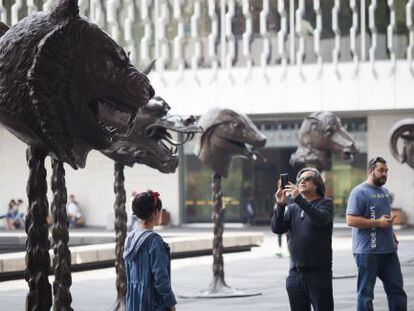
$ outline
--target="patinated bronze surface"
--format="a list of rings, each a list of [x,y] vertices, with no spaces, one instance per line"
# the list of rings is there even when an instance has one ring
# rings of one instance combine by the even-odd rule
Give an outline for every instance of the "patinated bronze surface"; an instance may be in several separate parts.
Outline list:
[[[69,226],[69,220],[66,209],[67,195],[65,176],[65,172],[63,162],[52,158],[52,168],[51,187],[53,195],[53,200],[51,206],[51,210],[53,218],[52,236],[54,257],[52,263],[55,279],[53,285],[54,300],[53,305],[54,311],[62,310],[69,311],[73,310],[71,307],[72,297],[70,291],[70,287],[72,283],[71,272],[71,254],[68,243],[69,241],[69,234],[68,230]]]
[[[212,176],[212,188],[213,208],[212,217],[214,225],[213,234],[214,232],[213,245],[213,279],[210,285],[210,289],[211,293],[216,293],[222,291],[229,286],[225,282],[224,270],[224,266],[223,253],[224,249],[223,242],[223,238],[224,227],[222,213],[223,204],[222,201],[222,196],[221,177],[218,173],[214,172]]]
[[[319,171],[330,170],[332,166],[332,152],[340,153],[343,160],[348,161],[352,160],[359,151],[350,135],[343,127],[339,118],[334,114],[330,112],[316,112],[304,119],[299,132],[299,143],[298,148],[295,153],[291,156],[290,163],[293,166],[300,166],[310,165],[316,167]]]
[[[126,193],[124,185],[125,178],[124,175],[124,165],[118,162],[115,162],[114,169],[115,180],[114,184],[115,200],[114,206],[115,216],[115,227],[116,239],[115,256],[116,282],[117,296],[114,308],[114,310],[121,311],[126,310],[126,302],[125,304],[127,289],[127,285],[125,265],[123,258],[124,246],[127,229],[127,214],[125,209],[126,197]]]
[[[29,176],[27,186],[27,192],[29,205],[27,212],[25,229],[27,234],[26,247],[26,255],[25,260],[26,264],[25,277],[29,287],[29,292],[26,298],[26,310],[49,310],[52,305],[52,292],[48,277],[50,269],[50,258],[49,254],[50,244],[48,236],[48,230],[47,219],[49,208],[47,197],[46,168],[45,170],[44,162],[46,155],[42,150],[37,149],[32,146],[28,146],[26,155],[29,171]]]
[[[48,281],[48,273],[50,265],[48,232],[46,222],[48,210],[46,175],[44,168],[44,160],[47,155],[60,162],[53,164],[52,186],[54,193],[53,213],[55,224],[53,231],[55,254],[54,270],[57,275],[55,282],[55,310],[71,310],[70,283],[70,253],[67,247],[67,221],[64,217],[66,200],[66,190],[64,180],[63,161],[76,169],[85,166],[87,154],[92,149],[106,149],[119,138],[129,134],[133,127],[137,111],[155,94],[146,76],[134,68],[123,49],[96,25],[79,15],[78,0],[60,0],[58,6],[50,12],[35,13],[10,28],[0,23],[0,123],[21,140],[29,145],[28,162],[30,173],[27,190],[29,204],[26,228],[27,233],[26,278],[30,287],[26,302],[26,310],[48,310],[51,306],[51,287]]]
[[[170,107],[161,97],[155,96],[148,104],[140,109],[137,115],[135,125],[130,136],[122,138],[116,142],[109,148],[101,152],[115,161],[127,166],[131,167],[135,164],[143,164],[156,169],[163,173],[170,173],[174,172],[178,165],[177,146],[181,145],[192,138],[194,134],[202,130],[194,124],[195,120],[193,117],[183,119],[182,117],[169,114]],[[170,135],[169,131],[182,134],[184,140],[178,141],[174,141]]]
[[[28,144],[43,150],[54,158],[69,164],[74,168],[84,167],[87,155],[92,148],[99,149],[108,148],[116,137],[128,134],[133,127],[136,114],[139,108],[147,103],[154,93],[147,77],[133,66],[123,49],[96,25],[86,18],[79,15],[78,0],[60,0],[57,8],[50,12],[39,12],[25,18],[3,34],[0,39],[0,122],[21,140]]]
[[[228,175],[232,157],[243,157],[249,159],[255,159],[257,156],[255,149],[263,147],[266,142],[266,138],[256,127],[250,119],[246,116],[229,109],[221,109],[217,108],[209,111],[199,119],[198,125],[204,130],[201,136],[197,142],[196,153],[201,161],[221,176],[227,177]]]
[[[158,170],[163,173],[172,173],[176,170],[178,163],[177,147],[183,144],[192,138],[196,132],[201,132],[200,128],[194,124],[196,118],[190,117],[185,119],[179,116],[169,115],[170,107],[160,96],[154,96],[147,105],[143,107],[139,110],[134,128],[130,136],[121,139],[115,143],[103,153],[115,161],[115,179],[114,188],[116,199],[114,206],[115,214],[116,250],[116,259],[115,263],[117,278],[116,277],[117,299],[114,310],[125,310],[126,282],[125,264],[123,258],[124,242],[126,237],[127,227],[127,215],[125,209],[126,198],[124,184],[124,174],[123,170],[125,165],[131,167],[135,164],[144,164]],[[174,141],[168,131],[178,133],[182,135],[183,139],[179,141]]]
[[[401,120],[394,125],[391,130],[390,139],[390,146],[392,154],[396,160],[400,163],[407,163],[410,167],[414,169],[414,119],[410,118]]]
[[[199,159],[213,170],[212,181],[212,190],[213,208],[212,217],[214,225],[213,254],[213,279],[208,289],[192,297],[207,297],[211,298],[230,297],[236,297],[258,295],[258,293],[248,293],[229,287],[226,283],[224,277],[223,244],[223,230],[224,232],[222,209],[222,197],[221,180],[222,176],[227,177],[231,163],[232,157],[243,157],[252,160],[256,159],[258,154],[256,149],[263,147],[266,143],[266,138],[256,127],[250,119],[246,116],[229,109],[220,109],[216,108],[209,111],[199,119],[198,124],[203,130],[197,145],[196,149]]]

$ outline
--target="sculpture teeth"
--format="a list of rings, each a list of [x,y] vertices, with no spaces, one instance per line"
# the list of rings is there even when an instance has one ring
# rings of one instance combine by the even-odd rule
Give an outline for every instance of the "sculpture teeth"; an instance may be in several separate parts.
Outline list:
[[[117,130],[117,129],[118,128],[110,127],[106,129],[112,134],[115,134]]]
[[[127,135],[129,131],[125,130],[128,125],[132,128],[131,124],[132,126],[134,120],[130,112],[119,108],[114,102],[109,99],[105,98],[99,98],[92,104],[91,109],[95,118],[97,122],[105,131],[111,135],[113,135],[118,132],[118,134],[122,135],[126,132]],[[124,124],[121,127],[112,125],[107,125],[102,121],[101,116],[101,112],[100,108],[106,110],[105,114],[111,114],[113,119],[120,124]]]

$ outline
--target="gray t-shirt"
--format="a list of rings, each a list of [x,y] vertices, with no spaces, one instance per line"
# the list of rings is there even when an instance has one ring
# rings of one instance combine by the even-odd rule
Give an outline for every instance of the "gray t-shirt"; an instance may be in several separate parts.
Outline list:
[[[366,218],[377,219],[384,215],[391,215],[390,196],[388,190],[384,187],[376,187],[364,182],[354,188],[349,197],[346,214],[365,217]],[[391,226],[385,229],[375,228],[362,229],[353,227],[352,230],[352,243],[353,253],[364,254],[369,254],[390,253],[395,252],[393,240],[393,230]]]

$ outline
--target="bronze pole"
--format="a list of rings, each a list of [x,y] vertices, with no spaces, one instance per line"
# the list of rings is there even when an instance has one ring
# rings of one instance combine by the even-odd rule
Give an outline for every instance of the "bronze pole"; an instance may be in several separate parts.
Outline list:
[[[52,305],[52,297],[51,286],[48,279],[48,275],[50,270],[50,255],[49,257],[50,242],[48,236],[48,229],[47,220],[49,207],[47,197],[47,190],[46,171],[44,165],[46,154],[42,151],[33,146],[29,146],[26,153],[26,157],[29,168],[29,176],[27,185],[28,207],[26,222],[26,231],[27,235],[26,248],[26,255],[25,259],[26,263],[25,279],[28,283],[29,288],[29,292],[26,297],[26,310],[32,311],[37,310],[41,311],[50,309]]]
[[[116,274],[117,299],[116,301],[115,310],[125,310],[126,288],[126,278],[125,263],[123,258],[124,246],[127,230],[127,216],[125,208],[126,198],[126,194],[124,186],[124,166],[118,162],[115,162],[115,175],[114,190],[116,198],[114,206],[115,216],[116,250],[115,248],[116,258],[115,262]]]
[[[211,292],[215,292],[219,291],[223,286],[227,288],[227,286],[224,280],[224,272],[223,249],[223,234],[224,226],[223,227],[222,203],[221,175],[215,172],[212,176],[212,186],[213,208],[212,216],[214,225],[213,253],[213,280],[210,286]]]
[[[66,209],[67,197],[67,191],[65,183],[65,172],[63,163],[58,160],[52,159],[52,166],[53,174],[51,180],[51,186],[53,194],[53,200],[51,206],[53,219],[52,236],[53,249],[54,253],[53,263],[53,267],[55,278],[53,285],[54,301],[53,309],[56,311],[71,311],[73,310],[71,306],[72,298],[70,291],[70,286],[72,285],[71,270],[71,253],[68,245],[69,239],[69,233],[68,229],[69,225],[69,220]]]

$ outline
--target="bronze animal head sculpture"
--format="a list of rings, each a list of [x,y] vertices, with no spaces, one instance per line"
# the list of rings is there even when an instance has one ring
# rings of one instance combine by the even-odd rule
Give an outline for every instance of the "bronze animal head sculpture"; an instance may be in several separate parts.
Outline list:
[[[177,147],[192,139],[195,133],[202,132],[200,128],[194,124],[196,118],[192,117],[186,119],[169,114],[170,106],[160,97],[156,96],[151,99],[147,105],[140,108],[135,125],[130,136],[122,138],[116,142],[108,149],[102,152],[112,159],[124,165],[132,167],[135,164],[144,164],[156,169],[163,173],[171,173],[175,171],[178,165]],[[182,134],[184,140],[178,141],[173,140],[169,131]]]
[[[0,123],[25,143],[36,147],[55,158],[70,164],[73,168],[84,167],[88,152],[92,149],[107,149],[117,137],[126,135],[132,130],[138,109],[147,103],[155,93],[147,77],[133,66],[123,49],[96,25],[85,17],[79,15],[78,0],[60,0],[58,6],[50,12],[39,12],[27,17],[9,29],[3,25],[0,29]]]
[[[295,153],[291,156],[290,163],[293,166],[303,166],[307,164],[313,165],[319,170],[330,170],[332,166],[331,152],[341,153],[343,160],[348,161],[352,160],[359,151],[350,135],[343,127],[339,118],[334,114],[330,112],[316,112],[304,119],[299,132],[299,146]]]
[[[217,108],[210,110],[199,119],[198,125],[202,128],[203,132],[197,142],[196,153],[201,161],[208,166],[214,171],[224,177],[228,176],[230,166],[232,157],[242,157],[251,159],[255,159],[257,156],[255,149],[263,147],[266,143],[266,137],[262,134],[248,117],[229,109],[222,109]]]
[[[414,119],[410,118],[411,119],[404,119],[396,123],[392,128],[390,132],[390,147],[392,154],[396,160],[400,163],[407,163],[410,167],[414,169]],[[399,141],[401,141],[403,145],[399,146]],[[401,151],[398,150],[401,149]]]

